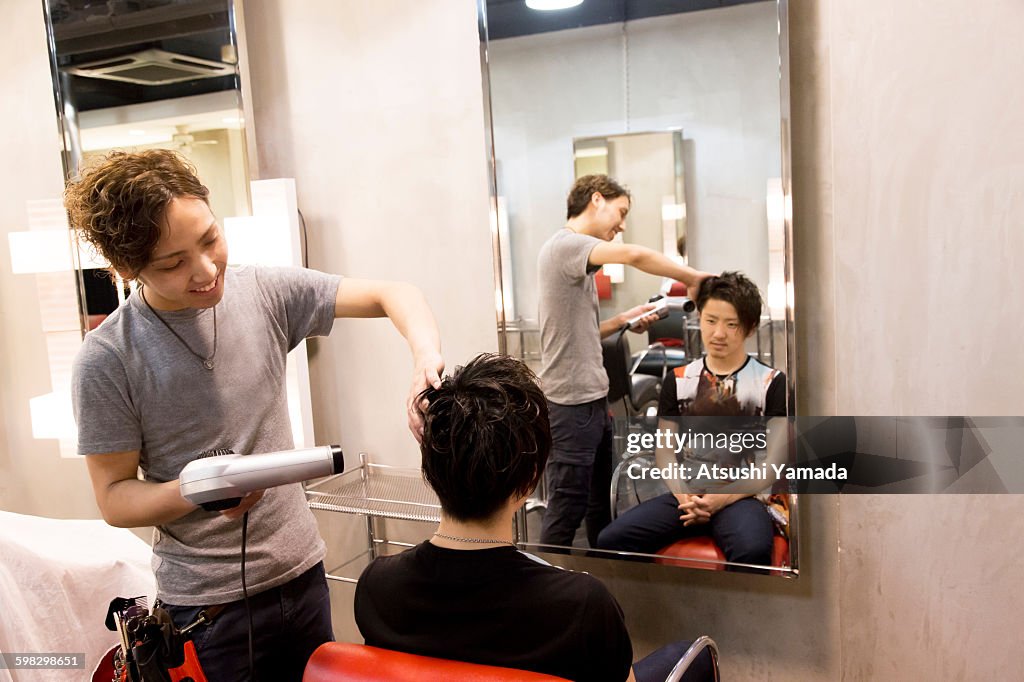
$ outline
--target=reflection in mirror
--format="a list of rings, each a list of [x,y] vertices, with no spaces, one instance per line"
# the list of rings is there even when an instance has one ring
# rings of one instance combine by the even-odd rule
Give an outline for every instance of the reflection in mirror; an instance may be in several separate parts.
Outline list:
[[[628,235],[622,235],[617,239],[627,238],[628,243],[643,245],[686,264],[686,210],[682,148],[683,137],[680,131],[634,133],[573,139],[574,180],[589,174],[603,174],[613,177],[630,190],[630,210],[628,218]],[[630,269],[627,275],[623,265],[608,265],[602,271],[609,278],[609,284],[621,285],[609,287],[611,295],[600,299],[601,318],[606,319],[625,307],[631,307],[658,293],[668,294],[670,287],[660,278],[637,269]],[[640,336],[630,335],[631,346],[639,350]]]
[[[666,385],[673,389],[688,367],[703,368],[707,352],[711,369],[744,385],[752,372],[767,380],[754,406],[745,404],[744,414],[775,415],[793,412],[792,306],[787,296],[791,246],[787,210],[788,138],[784,135],[787,88],[784,2],[739,2],[727,7],[701,1],[588,3],[563,11],[537,12],[516,1],[480,0],[493,155],[493,203],[499,260],[499,326],[505,348],[543,374],[538,306],[546,276],[537,263],[543,245],[564,225],[567,194],[577,177],[602,173],[623,184],[631,196],[624,232],[615,239],[646,247],[679,264],[714,273],[741,271],[766,303],[736,341],[740,367],[725,367],[701,330],[701,312],[683,310],[685,289],[656,274],[612,262],[593,275],[601,320],[608,320],[660,294],[673,302],[667,317],[653,324],[646,334],[610,334],[604,339],[603,362],[609,381],[608,399],[615,417],[611,477],[594,476],[591,490],[610,491],[612,515],[620,518],[641,503],[669,493],[665,482],[628,476],[629,465],[657,466],[655,449],[627,452],[627,441],[644,420],[653,431]],[[791,577],[797,575],[796,495],[744,500],[720,520],[749,505],[768,536],[769,557],[756,562],[758,572]],[[573,540],[560,549],[686,566],[738,570],[751,563],[740,558],[730,564],[713,532],[692,540],[635,552],[595,552],[581,524]],[[553,491],[540,486],[520,523],[520,537],[535,549]]]
[[[249,214],[248,176],[233,8],[231,0],[141,0],[100,3],[77,0],[45,0],[44,7],[50,44],[55,96],[64,143],[64,168],[67,179],[113,150],[175,149],[189,159],[211,192],[211,210],[219,218]],[[77,269],[84,332],[95,327],[125,299],[125,286],[113,283],[102,268],[83,267]]]

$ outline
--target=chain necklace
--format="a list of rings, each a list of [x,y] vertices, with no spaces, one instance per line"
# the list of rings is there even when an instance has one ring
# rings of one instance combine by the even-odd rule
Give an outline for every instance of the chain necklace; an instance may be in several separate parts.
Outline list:
[[[189,352],[201,361],[204,368],[212,371],[214,368],[214,360],[217,350],[217,319],[216,306],[213,307],[213,323],[214,331],[213,350],[209,357],[205,357],[196,352],[153,307],[148,301],[144,291],[144,287],[140,285],[139,290],[143,300],[149,309],[157,318],[177,339]]]
[[[436,531],[433,536],[449,540],[481,544],[494,544],[515,546],[513,542],[507,540],[503,540],[480,538],[472,538],[455,536],[444,534]]]

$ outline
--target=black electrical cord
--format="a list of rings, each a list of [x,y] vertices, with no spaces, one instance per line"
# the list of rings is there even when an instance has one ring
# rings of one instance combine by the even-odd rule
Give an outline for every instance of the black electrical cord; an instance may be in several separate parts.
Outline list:
[[[251,682],[255,682],[254,661],[253,630],[254,632],[252,613],[248,598],[245,575],[247,531],[249,513],[247,510],[243,516],[242,536],[241,547],[241,575],[243,596],[248,622],[248,648],[249,678]]]

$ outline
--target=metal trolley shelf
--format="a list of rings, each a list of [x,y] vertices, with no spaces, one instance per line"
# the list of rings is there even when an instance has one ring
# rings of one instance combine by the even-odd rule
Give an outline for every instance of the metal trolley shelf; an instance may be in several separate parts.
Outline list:
[[[328,579],[351,583],[358,580],[337,574],[339,570],[358,562],[368,561],[377,557],[382,545],[409,548],[412,544],[387,539],[375,525],[374,519],[380,518],[435,523],[440,522],[440,505],[437,497],[424,482],[419,469],[404,468],[370,463],[365,453],[360,453],[360,463],[357,468],[322,480],[307,486],[305,490],[310,509],[361,515],[365,518],[367,538],[367,550],[333,569],[327,575]]]

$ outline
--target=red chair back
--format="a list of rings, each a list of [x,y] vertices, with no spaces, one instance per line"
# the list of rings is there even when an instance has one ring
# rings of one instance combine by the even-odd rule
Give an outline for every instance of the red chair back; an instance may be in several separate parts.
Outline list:
[[[353,643],[329,642],[318,647],[307,664],[303,677],[303,682],[444,682],[455,680],[462,682],[567,682],[562,678],[526,671],[442,659],[399,652]]]

